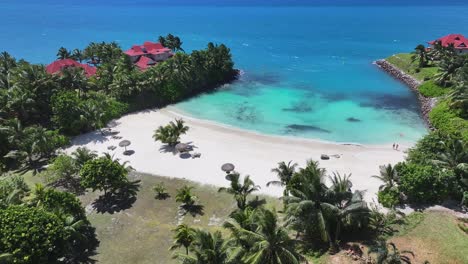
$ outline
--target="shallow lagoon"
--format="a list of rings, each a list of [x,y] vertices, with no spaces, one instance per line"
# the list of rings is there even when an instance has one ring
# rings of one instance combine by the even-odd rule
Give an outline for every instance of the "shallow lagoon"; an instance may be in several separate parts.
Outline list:
[[[372,65],[372,61],[400,52],[410,51],[418,44],[449,33],[462,33],[468,23],[468,4],[451,5],[443,1],[430,1],[431,5],[416,1],[405,1],[405,5],[372,4],[350,5],[310,4],[294,1],[296,6],[280,5],[248,1],[229,1],[235,5],[212,4],[193,6],[190,1],[176,1],[177,5],[159,1],[85,1],[69,4],[54,0],[38,1],[21,1],[5,0],[0,3],[4,18],[0,26],[0,50],[8,51],[17,57],[40,63],[53,61],[58,47],[81,48],[91,41],[117,41],[124,48],[170,32],[182,37],[186,51],[203,48],[207,42],[225,43],[231,48],[237,67],[245,72],[240,81],[222,88],[216,93],[207,94],[177,105],[182,110],[193,116],[264,133],[304,137],[343,142],[372,143],[413,142],[427,132],[420,117],[417,99],[411,91]]]

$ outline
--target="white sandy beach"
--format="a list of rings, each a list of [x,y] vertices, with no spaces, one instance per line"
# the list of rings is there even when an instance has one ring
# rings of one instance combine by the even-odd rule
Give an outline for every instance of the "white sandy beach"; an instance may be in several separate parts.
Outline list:
[[[184,116],[171,107],[160,110],[149,110],[127,115],[117,120],[111,126],[113,131],[118,131],[122,139],[114,139],[110,136],[103,137],[99,132],[93,132],[79,136],[72,140],[73,146],[65,150],[67,153],[84,146],[101,154],[107,152],[113,154],[122,161],[128,161],[131,166],[138,171],[163,176],[182,178],[217,186],[224,186],[228,183],[225,179],[225,175],[220,168],[222,164],[229,162],[234,164],[237,171],[244,175],[248,174],[261,188],[261,193],[280,196],[282,191],[279,187],[265,187],[267,182],[277,178],[270,170],[280,161],[287,161],[292,160],[303,166],[308,159],[319,160],[321,166],[327,169],[329,174],[335,171],[348,174],[352,173],[351,179],[354,185],[353,189],[367,190],[365,197],[367,201],[376,200],[376,193],[381,182],[371,176],[379,173],[379,165],[390,163],[394,164],[404,159],[405,154],[401,151],[393,150],[391,145],[347,145],[303,139],[277,136],[270,136],[228,127],[211,122]],[[158,126],[166,124],[175,118],[182,118],[190,128],[188,133],[182,137],[182,142],[186,143],[190,142],[196,147],[194,151],[202,154],[200,158],[184,158],[161,150],[163,144],[154,141],[152,137],[154,131]],[[123,148],[117,147],[119,142],[125,139],[130,140],[131,144],[127,149],[136,151],[132,156],[123,156]],[[321,154],[335,155],[340,154],[341,158],[332,158],[328,160],[320,160]],[[117,146],[115,151],[108,150],[108,146]]]

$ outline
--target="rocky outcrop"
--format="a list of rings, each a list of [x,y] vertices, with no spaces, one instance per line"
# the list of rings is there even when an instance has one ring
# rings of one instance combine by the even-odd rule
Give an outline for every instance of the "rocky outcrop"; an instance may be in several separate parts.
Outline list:
[[[432,130],[434,129],[430,122],[429,117],[429,113],[436,104],[436,98],[431,98],[423,96],[419,91],[418,87],[423,83],[410,75],[404,72],[397,67],[390,63],[385,60],[379,60],[375,62],[377,66],[389,74],[409,87],[413,91],[417,94],[421,107],[421,113],[424,120],[427,126]]]

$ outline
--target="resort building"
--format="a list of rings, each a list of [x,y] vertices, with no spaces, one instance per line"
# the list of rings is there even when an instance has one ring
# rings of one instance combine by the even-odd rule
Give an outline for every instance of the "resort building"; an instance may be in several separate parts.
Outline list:
[[[92,76],[96,74],[97,68],[92,66],[90,66],[87,64],[82,64],[72,59],[61,59],[63,60],[59,60],[55,61],[47,66],[46,67],[46,72],[50,74],[53,74],[60,73],[63,69],[71,67],[79,67],[83,69],[85,73],[86,76],[88,77]]]
[[[463,36],[464,35],[458,34],[451,34],[441,38],[428,42],[431,46],[432,49],[437,41],[441,41],[440,42],[443,47],[447,47],[451,45],[454,47],[458,54],[468,54],[468,39]]]
[[[142,70],[144,70],[150,66],[155,65],[159,62],[164,61],[173,56],[173,54],[170,49],[166,48],[162,44],[158,43],[154,43],[149,41],[145,41],[143,45],[134,45],[128,50],[124,52],[126,54],[130,57],[133,63]]]

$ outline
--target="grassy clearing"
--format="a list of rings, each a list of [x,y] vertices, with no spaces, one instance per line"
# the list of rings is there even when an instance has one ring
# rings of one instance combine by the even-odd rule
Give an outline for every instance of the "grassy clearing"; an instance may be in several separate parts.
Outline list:
[[[407,73],[413,76],[417,79],[421,81],[427,80],[432,78],[438,71],[438,67],[426,67],[418,70],[418,62],[413,62],[412,58],[412,54],[408,53],[399,53],[401,54],[396,54],[390,57],[386,58],[387,61]]]
[[[172,243],[172,230],[179,223],[186,223],[194,227],[206,229],[211,231],[218,230],[226,231],[220,227],[231,211],[237,207],[230,194],[218,193],[216,187],[198,184],[181,179],[177,179],[132,173],[132,178],[141,180],[141,185],[136,201],[131,208],[113,214],[92,212],[87,216],[96,229],[97,236],[101,243],[96,256],[97,263],[178,263],[171,258],[172,254],[168,249]],[[453,216],[443,212],[427,212],[423,213],[414,213],[408,216],[404,224],[398,227],[399,232],[389,240],[396,243],[399,250],[412,250],[416,256],[414,263],[422,263],[425,259],[433,263],[468,263],[468,236],[458,226],[459,221]],[[186,184],[195,186],[194,194],[198,196],[200,204],[204,205],[204,215],[194,217],[188,214],[181,219],[178,213],[178,205],[173,198],[177,189]],[[319,264],[354,263],[344,252],[331,256],[326,254],[319,257],[309,257],[309,263]],[[163,181],[171,196],[166,200],[158,200],[154,198],[153,185]],[[83,204],[89,210],[91,203],[98,197],[99,193],[88,193],[80,197]],[[266,197],[268,203],[266,207],[282,209],[281,202],[274,198]],[[26,181],[32,186],[42,180],[28,172],[25,176]]]
[[[96,229],[97,236],[100,241],[98,253],[95,257],[98,263],[178,263],[171,258],[172,253],[168,250],[173,241],[173,234],[171,230],[181,223],[186,223],[193,227],[213,231],[219,229],[224,232],[220,227],[230,212],[237,207],[231,195],[224,193],[218,193],[216,187],[198,184],[181,179],[161,177],[137,173],[132,173],[130,178],[142,180],[136,201],[131,208],[113,214],[92,212],[88,215],[88,219]],[[204,206],[203,215],[194,217],[188,214],[180,218],[178,210],[179,203],[175,203],[176,190],[184,185],[190,185],[195,187],[193,193],[199,198],[199,204]],[[164,183],[171,197],[164,200],[155,199],[155,194],[151,187],[160,182]],[[85,207],[90,211],[92,202],[99,196],[99,192],[93,193],[89,192],[79,197]],[[277,198],[266,197],[269,207],[282,208],[281,202]],[[32,173],[25,176],[27,182],[32,186],[42,180],[38,177],[32,177]]]
[[[415,255],[415,259],[414,263],[422,263],[426,260],[432,263],[438,263],[457,264],[468,263],[468,235],[463,232],[457,225],[457,219],[453,216],[444,212],[427,212],[423,213],[415,213],[418,215],[410,215],[410,220],[408,224],[403,226],[402,230],[390,240],[395,243],[400,250],[409,250],[413,251]]]

